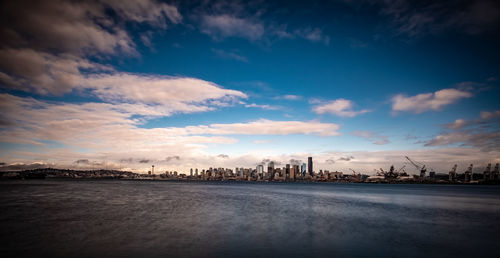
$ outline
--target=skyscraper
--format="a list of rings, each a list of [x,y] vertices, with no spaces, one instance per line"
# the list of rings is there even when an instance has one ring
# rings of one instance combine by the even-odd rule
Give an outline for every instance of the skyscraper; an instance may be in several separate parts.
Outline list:
[[[269,172],[267,172],[270,179],[274,179],[274,162],[272,161],[271,160],[268,164],[268,169],[267,171]]]
[[[264,171],[263,165],[259,164],[256,168],[257,172],[258,175],[262,175]]]
[[[312,176],[313,176],[313,164],[312,157],[308,157],[308,174]]]
[[[303,177],[305,177],[306,171],[306,165],[307,167],[306,163],[302,163],[301,169],[301,173]]]

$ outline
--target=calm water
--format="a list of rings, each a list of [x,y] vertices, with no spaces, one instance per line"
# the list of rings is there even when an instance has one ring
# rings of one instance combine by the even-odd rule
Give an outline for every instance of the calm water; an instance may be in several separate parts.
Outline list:
[[[500,187],[488,186],[316,184],[218,183],[177,183],[171,182],[56,180],[35,180],[31,181],[0,181],[0,256],[93,257],[219,257],[223,256],[240,257],[479,257],[500,257]]]

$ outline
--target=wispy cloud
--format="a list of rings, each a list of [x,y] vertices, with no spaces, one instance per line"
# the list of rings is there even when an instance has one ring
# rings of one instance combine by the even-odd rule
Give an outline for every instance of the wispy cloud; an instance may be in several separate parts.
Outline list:
[[[390,143],[387,136],[380,135],[376,133],[369,131],[365,131],[355,130],[357,131],[352,131],[351,134],[352,135],[367,139],[371,141],[373,141],[374,144],[379,145],[384,145]]]
[[[370,112],[370,110],[366,109],[361,110],[357,111],[353,110],[354,103],[352,101],[340,98],[332,101],[325,102],[314,107],[313,106],[313,111],[318,114],[323,114],[327,113],[343,117],[354,117],[358,115]]]
[[[275,97],[275,99],[281,99],[294,101],[297,100],[301,100],[302,98],[303,97],[299,95],[295,95],[289,94],[288,95],[284,95]]]
[[[246,63],[248,63],[248,59],[244,56],[241,55],[234,52],[227,51],[219,49],[212,49],[212,52],[216,54],[219,57],[225,59],[230,59]]]
[[[221,15],[205,15],[202,17],[201,28],[202,32],[211,36],[216,39],[220,38],[229,37],[238,37],[245,38],[249,40],[254,41],[262,38],[265,32],[264,25],[257,21],[253,21],[248,18],[240,18],[227,14],[223,14]]]
[[[486,32],[494,32],[500,20],[500,6],[498,2],[489,0],[469,1],[449,1],[436,3],[431,1],[424,3],[404,0],[402,1],[390,1],[372,2],[381,5],[381,9],[380,14],[391,19],[391,26],[386,26],[393,29],[397,35],[403,35],[411,37],[420,37],[427,34],[438,34],[450,31],[455,31],[467,34],[478,34]]]
[[[274,40],[279,39],[304,39],[313,42],[322,43],[329,46],[330,38],[321,28],[308,26],[304,27],[291,28],[287,23],[277,23],[271,20],[262,18],[266,12],[266,8],[261,4],[256,8],[249,8],[253,3],[244,3],[235,1],[230,3],[224,2],[206,3],[206,6],[197,12],[199,27],[201,32],[210,36],[215,40],[220,40],[231,37],[239,38],[243,38],[253,42],[264,42],[268,44]]]
[[[249,104],[245,104],[245,107],[250,108],[259,108],[267,110],[278,110],[282,108],[281,106],[277,106],[265,104],[260,104],[253,103]]]
[[[307,28],[303,28],[295,30],[292,35],[294,35],[298,37],[303,38],[312,42],[320,42],[326,45],[330,45],[330,37],[323,32],[324,31],[318,28],[314,28],[306,27]]]

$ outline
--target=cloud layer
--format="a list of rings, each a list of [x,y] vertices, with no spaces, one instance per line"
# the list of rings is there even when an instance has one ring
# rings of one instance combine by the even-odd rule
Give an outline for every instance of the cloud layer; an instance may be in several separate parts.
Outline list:
[[[458,119],[451,123],[445,125],[449,130],[441,133],[425,143],[425,146],[442,146],[451,145],[470,146],[478,148],[486,152],[494,151],[500,149],[500,134],[498,130],[500,127],[500,110],[494,111],[483,111],[477,119],[472,120]]]

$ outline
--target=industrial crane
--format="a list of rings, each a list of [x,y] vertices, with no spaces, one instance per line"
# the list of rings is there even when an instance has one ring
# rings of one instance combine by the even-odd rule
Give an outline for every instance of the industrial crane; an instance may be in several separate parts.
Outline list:
[[[426,167],[426,165],[421,163],[419,164],[423,164],[421,166],[419,165],[408,157],[409,156],[405,156],[406,159],[414,166],[418,169],[420,170],[420,177],[423,178],[425,177],[425,174],[427,170]]]
[[[491,168],[491,163],[489,163],[486,168],[484,172],[483,173],[483,180],[486,181],[490,180]]]
[[[455,164],[452,168],[449,173],[449,180],[450,182],[455,180],[456,178],[456,174],[457,164]]]
[[[359,180],[361,174],[360,173],[358,174],[357,175],[356,171],[351,168],[348,169],[351,170],[353,173],[352,177],[356,180]]]
[[[408,175],[404,169],[406,166],[407,165],[403,165],[397,172],[398,176],[408,176]]]
[[[381,168],[380,167],[381,175],[382,175],[387,179],[393,179],[398,177],[398,173],[393,170],[395,170],[393,165],[391,165],[390,170],[386,172],[387,171],[385,171]]]
[[[473,181],[473,174],[472,170],[473,168],[473,164],[470,164],[470,165],[464,173],[464,180],[465,182],[469,182]]]

